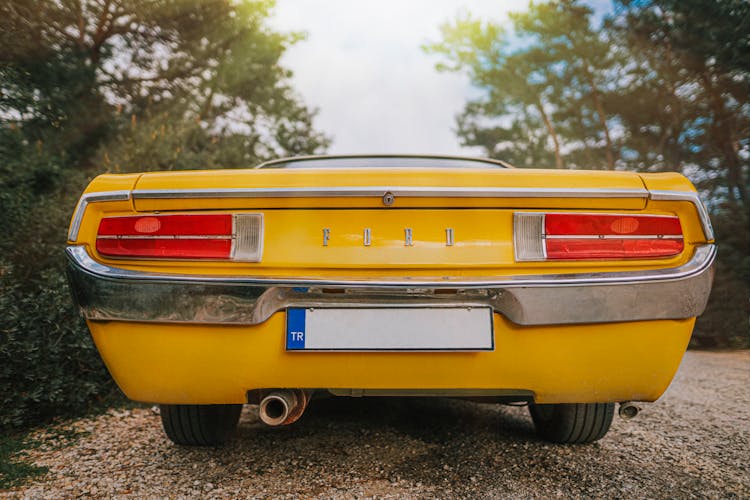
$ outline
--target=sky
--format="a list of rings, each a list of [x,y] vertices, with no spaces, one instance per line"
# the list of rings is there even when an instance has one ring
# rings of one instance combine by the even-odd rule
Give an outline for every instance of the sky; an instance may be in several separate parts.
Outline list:
[[[462,12],[469,12],[478,17],[504,22],[509,11],[524,10],[529,0],[319,0],[278,0],[271,26],[280,31],[303,31],[308,37],[290,48],[282,59],[282,64],[294,72],[292,83],[307,105],[320,110],[314,125],[334,139],[328,153],[337,154],[364,153],[382,153],[481,154],[480,150],[461,147],[455,133],[455,118],[469,98],[476,95],[466,75],[439,72],[434,68],[439,56],[425,54],[420,48],[423,44],[440,40],[439,27]]]

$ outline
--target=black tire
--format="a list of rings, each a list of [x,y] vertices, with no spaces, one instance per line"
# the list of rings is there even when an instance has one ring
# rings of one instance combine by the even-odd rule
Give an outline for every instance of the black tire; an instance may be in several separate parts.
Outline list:
[[[530,404],[529,409],[536,428],[537,434],[544,439],[555,443],[576,444],[590,443],[601,439],[607,432],[611,425],[614,413],[614,403],[575,403],[571,404]]]
[[[160,412],[163,429],[170,440],[179,445],[198,446],[215,446],[225,444],[236,428],[242,408],[242,404],[229,404],[227,405],[160,405]]]

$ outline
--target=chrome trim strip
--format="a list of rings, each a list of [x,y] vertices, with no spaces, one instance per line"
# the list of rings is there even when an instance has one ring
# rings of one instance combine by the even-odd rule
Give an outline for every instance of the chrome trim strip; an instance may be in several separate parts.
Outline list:
[[[649,199],[656,201],[687,201],[692,203],[696,209],[702,224],[704,235],[709,242],[715,240],[713,230],[708,212],[705,206],[701,200],[697,192],[687,191],[672,191],[654,190],[650,192]]]
[[[493,277],[472,279],[445,277],[426,280],[406,277],[399,279],[392,278],[336,279],[272,277],[168,274],[136,271],[119,268],[100,263],[93,259],[84,245],[67,246],[66,252],[70,260],[83,270],[100,278],[117,280],[121,279],[152,282],[179,283],[189,282],[206,284],[225,283],[264,286],[270,285],[304,287],[316,286],[357,288],[361,287],[414,288],[418,287],[437,288],[456,288],[469,289],[493,287],[530,287],[551,286],[555,287],[603,284],[631,284],[637,282],[680,280],[703,271],[712,264],[716,253],[716,247],[712,244],[697,246],[692,258],[684,265],[673,268],[619,272],[612,272],[507,276],[500,279]]]
[[[154,235],[144,234],[142,235],[103,235],[97,236],[97,240],[236,240],[236,235]]]
[[[252,188],[198,189],[160,189],[156,190],[138,189],[132,191],[133,199],[172,199],[237,198],[281,198],[298,197],[302,198],[319,197],[382,197],[384,193],[391,192],[396,198],[402,197],[509,198],[531,197],[536,198],[648,198],[649,193],[646,189],[544,188],[499,188],[477,187],[433,187],[411,186],[342,186],[340,187],[298,187]]]
[[[170,275],[146,273],[115,268],[94,261],[83,246],[71,246],[67,248],[69,278],[74,295],[85,317],[90,320],[218,324],[260,324],[275,313],[288,307],[447,307],[490,307],[517,324],[528,325],[617,322],[662,319],[682,319],[696,316],[704,310],[712,282],[712,263],[716,252],[714,244],[697,247],[694,257],[685,265],[670,269],[613,273],[572,274],[552,276],[516,276],[468,281],[462,278],[426,280],[332,280]],[[451,289],[440,293],[434,293],[439,289]]]
[[[111,201],[125,201],[131,199],[131,191],[127,190],[115,191],[88,193],[82,195],[75,209],[68,235],[68,240],[73,242],[77,240],[84,214],[89,203]]]
[[[614,235],[591,235],[593,234],[579,235],[572,234],[568,235],[563,235],[559,234],[553,235],[542,235],[541,238],[547,240],[558,239],[562,240],[573,239],[597,240],[601,239],[630,240],[651,240],[653,239],[682,240],[684,236],[678,235],[663,235],[659,234],[641,235],[618,234]]]

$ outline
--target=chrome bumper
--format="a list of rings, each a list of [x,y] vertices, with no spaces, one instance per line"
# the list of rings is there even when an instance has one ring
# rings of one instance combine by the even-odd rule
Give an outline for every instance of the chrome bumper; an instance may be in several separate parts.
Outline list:
[[[716,246],[709,244],[698,247],[688,263],[677,268],[629,272],[499,277],[469,280],[456,278],[426,279],[393,278],[349,281],[337,280],[171,275],[133,271],[104,265],[94,260],[84,246],[70,246],[65,250],[69,261],[68,275],[71,288],[84,316],[87,320],[181,323],[232,324],[249,325],[262,323],[276,312],[289,307],[427,307],[435,306],[490,307],[513,322],[522,325],[594,323],[690,318],[701,314],[705,309],[712,283]]]

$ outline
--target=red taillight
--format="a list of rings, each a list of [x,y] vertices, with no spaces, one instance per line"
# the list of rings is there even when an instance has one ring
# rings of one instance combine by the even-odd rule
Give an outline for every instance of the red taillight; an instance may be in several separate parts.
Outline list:
[[[98,236],[214,236],[232,238],[232,215],[228,214],[214,215],[204,215],[160,215],[137,217],[114,217],[102,219],[99,227]]]
[[[516,259],[520,261],[559,260],[622,259],[665,257],[676,255],[683,251],[684,245],[679,218],[670,216],[650,216],[636,215],[555,213],[551,214],[535,213],[516,213],[514,225],[514,236]]]
[[[683,240],[663,240],[655,239],[651,240],[641,239],[606,239],[598,240],[586,239],[567,238],[563,239],[547,239],[547,259],[605,259],[662,257],[679,254],[683,248]]]
[[[96,246],[98,253],[105,256],[137,258],[238,260],[256,262],[260,260],[262,249],[262,234],[263,230],[261,214],[197,214],[195,215],[158,215],[118,217],[105,218],[101,220],[98,232]]]
[[[195,259],[229,259],[231,255],[231,239],[148,239],[144,238],[122,239],[109,239],[99,238],[97,242],[97,251],[103,255],[125,257]]]
[[[681,226],[678,217],[662,216],[597,215],[587,214],[566,214],[554,213],[545,215],[545,235],[585,235],[608,236],[625,235],[660,236],[682,236]]]

